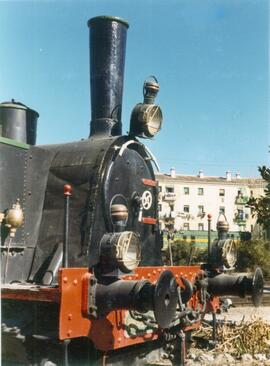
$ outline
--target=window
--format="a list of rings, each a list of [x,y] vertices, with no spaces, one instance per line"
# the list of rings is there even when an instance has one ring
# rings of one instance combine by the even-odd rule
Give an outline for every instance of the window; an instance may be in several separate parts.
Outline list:
[[[204,213],[204,206],[203,205],[199,205],[198,208],[198,214],[201,215]]]
[[[198,230],[200,231],[204,231],[204,224],[203,223],[199,223],[198,226]]]
[[[185,195],[189,195],[189,187],[184,187],[184,193]]]
[[[160,211],[161,213],[162,209],[162,204],[158,204],[158,211]]]
[[[238,209],[237,212],[237,219],[242,220],[244,220],[244,211],[242,209]]]
[[[168,193],[174,193],[174,187],[165,187],[165,192]]]
[[[185,213],[189,213],[189,205],[185,205],[183,208],[183,210]]]
[[[224,197],[225,195],[225,189],[219,189],[219,196]]]
[[[189,229],[189,223],[184,223],[183,226],[183,230],[188,231]]]
[[[158,192],[162,192],[162,186],[158,186]]]
[[[225,207],[221,206],[219,209],[219,213],[221,214],[225,214]]]
[[[203,195],[204,193],[204,189],[202,188],[198,188],[198,195]]]
[[[170,211],[174,211],[174,205],[170,205]]]

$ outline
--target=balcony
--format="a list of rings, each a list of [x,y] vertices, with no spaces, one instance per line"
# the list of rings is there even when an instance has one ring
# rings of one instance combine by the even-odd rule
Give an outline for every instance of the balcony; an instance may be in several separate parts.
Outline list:
[[[171,201],[169,202],[174,201],[176,200],[176,194],[174,193],[165,193],[163,197],[164,202],[165,201]]]

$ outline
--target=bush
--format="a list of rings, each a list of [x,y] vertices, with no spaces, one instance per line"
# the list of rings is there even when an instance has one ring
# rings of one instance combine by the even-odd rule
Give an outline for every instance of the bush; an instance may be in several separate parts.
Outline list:
[[[249,271],[253,272],[257,267],[261,268],[264,274],[265,278],[270,279],[270,242],[259,239],[255,240],[252,240],[240,242],[238,245],[238,251],[237,270],[240,272],[244,272]]]
[[[185,242],[187,241],[181,240],[175,240],[171,245],[172,250],[173,262],[174,265],[180,265],[197,264],[206,262],[207,258],[207,249],[201,249],[197,247],[194,244],[190,243]],[[164,260],[165,264],[170,265],[170,263],[169,246],[164,252]]]

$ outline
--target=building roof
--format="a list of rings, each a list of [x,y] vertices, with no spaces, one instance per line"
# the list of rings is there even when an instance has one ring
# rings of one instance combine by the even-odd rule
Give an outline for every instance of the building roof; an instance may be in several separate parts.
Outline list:
[[[255,186],[253,185],[264,187],[266,184],[265,180],[264,180],[260,178],[236,178],[232,177],[229,181],[226,177],[208,176],[204,176],[202,177],[190,175],[184,175],[176,174],[174,178],[169,174],[160,173],[156,173],[156,176],[157,180],[171,181],[169,182],[172,183],[180,182],[187,183],[213,183],[233,185],[250,185]]]

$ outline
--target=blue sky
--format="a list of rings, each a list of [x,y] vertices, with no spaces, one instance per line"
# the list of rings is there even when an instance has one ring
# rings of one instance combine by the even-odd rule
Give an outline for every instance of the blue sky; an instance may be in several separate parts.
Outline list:
[[[180,174],[196,174],[201,168],[206,175],[224,176],[227,169],[234,174],[238,171],[244,176],[258,176],[257,165],[269,164],[269,51],[269,2],[265,0],[135,0],[101,0],[75,1],[0,1],[0,46],[0,102],[13,98],[22,102],[40,113],[38,128],[38,144],[45,144],[75,140],[87,137],[89,133],[90,105],[89,88],[89,59],[87,19],[97,15],[113,15],[122,17],[129,21],[130,27],[128,31],[123,108],[123,132],[128,131],[130,113],[135,104],[142,101],[142,87],[144,79],[150,75],[155,75],[160,83],[160,92],[157,100],[163,110],[164,122],[162,130],[153,141],[144,140],[159,161],[162,171],[167,173],[172,165]]]

